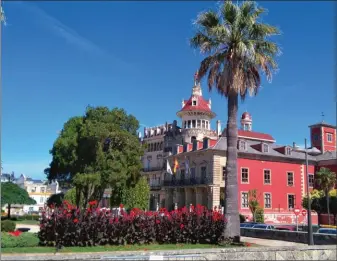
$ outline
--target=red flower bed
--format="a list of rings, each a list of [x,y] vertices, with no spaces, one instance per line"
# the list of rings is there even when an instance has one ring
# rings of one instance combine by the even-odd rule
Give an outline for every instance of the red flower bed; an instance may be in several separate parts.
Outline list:
[[[169,212],[165,209],[162,209],[158,212],[145,212],[138,209],[134,209],[128,213],[123,211],[118,215],[107,210],[102,210],[94,206],[97,204],[93,204],[86,210],[80,210],[66,202],[65,202],[62,207],[53,209],[49,212],[43,212],[39,234],[40,244],[44,245],[73,246],[116,245],[160,243],[201,243],[216,244],[223,240],[223,233],[226,223],[223,215],[216,211],[212,211],[200,206],[191,209],[191,211],[185,208]]]

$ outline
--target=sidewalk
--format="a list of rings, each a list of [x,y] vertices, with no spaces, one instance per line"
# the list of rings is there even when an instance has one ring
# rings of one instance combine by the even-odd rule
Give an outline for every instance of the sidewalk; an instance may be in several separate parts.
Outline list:
[[[253,243],[261,246],[270,247],[276,247],[293,246],[307,246],[307,244],[298,243],[285,241],[273,240],[257,238],[247,237],[242,237],[240,238],[242,242]]]

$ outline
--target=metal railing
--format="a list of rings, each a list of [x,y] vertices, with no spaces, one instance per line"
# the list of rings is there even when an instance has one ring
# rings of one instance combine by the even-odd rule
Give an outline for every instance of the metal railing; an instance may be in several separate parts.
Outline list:
[[[204,185],[211,184],[212,182],[212,180],[208,178],[204,177],[202,178],[198,177],[196,178],[182,179],[178,179],[164,180],[163,185],[164,186],[187,186],[200,185]]]

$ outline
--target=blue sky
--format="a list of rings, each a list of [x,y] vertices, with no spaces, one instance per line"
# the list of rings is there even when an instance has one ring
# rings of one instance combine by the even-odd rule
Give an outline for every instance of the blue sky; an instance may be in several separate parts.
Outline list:
[[[72,116],[83,114],[87,105],[115,107],[122,107],[137,117],[143,126],[151,126],[176,119],[176,113],[181,107],[181,100],[190,96],[194,73],[203,57],[189,47],[188,40],[193,34],[192,22],[200,11],[217,6],[215,2],[73,2],[61,1],[57,2],[5,2],[4,7],[7,18],[7,26],[3,28],[2,41],[2,70],[3,80],[2,113],[2,157],[4,172],[24,173],[33,177],[44,177],[43,170],[50,160],[49,150],[66,120]],[[264,82],[258,97],[248,99],[240,106],[240,112],[249,111],[253,117],[253,130],[271,134],[279,144],[290,144],[294,141],[301,145],[309,133],[308,125],[321,121],[321,112],[325,113],[325,121],[335,125],[336,119],[334,83],[335,32],[335,2],[296,2],[287,1],[276,3],[264,2],[260,4],[270,11],[264,18],[268,23],[279,26],[283,34],[276,39],[281,46],[283,54],[279,59],[280,70],[271,84]],[[216,93],[208,93],[207,86],[202,84],[205,98],[211,97],[213,109],[224,124],[227,113],[227,101]]]

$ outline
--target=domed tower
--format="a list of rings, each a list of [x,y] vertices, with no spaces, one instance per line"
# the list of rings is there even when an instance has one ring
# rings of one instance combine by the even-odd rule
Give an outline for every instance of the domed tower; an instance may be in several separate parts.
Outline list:
[[[248,112],[244,112],[242,115],[241,120],[241,129],[247,131],[252,131],[252,117]]]
[[[217,135],[215,131],[211,129],[211,120],[217,115],[211,111],[211,100],[206,101],[203,97],[201,88],[200,83],[197,79],[199,74],[197,72],[194,77],[194,85],[192,89],[192,93],[191,97],[187,100],[182,100],[182,109],[177,112],[177,116],[182,119],[182,131],[184,139],[184,142],[192,142],[196,139],[201,141],[204,137],[217,138]]]

